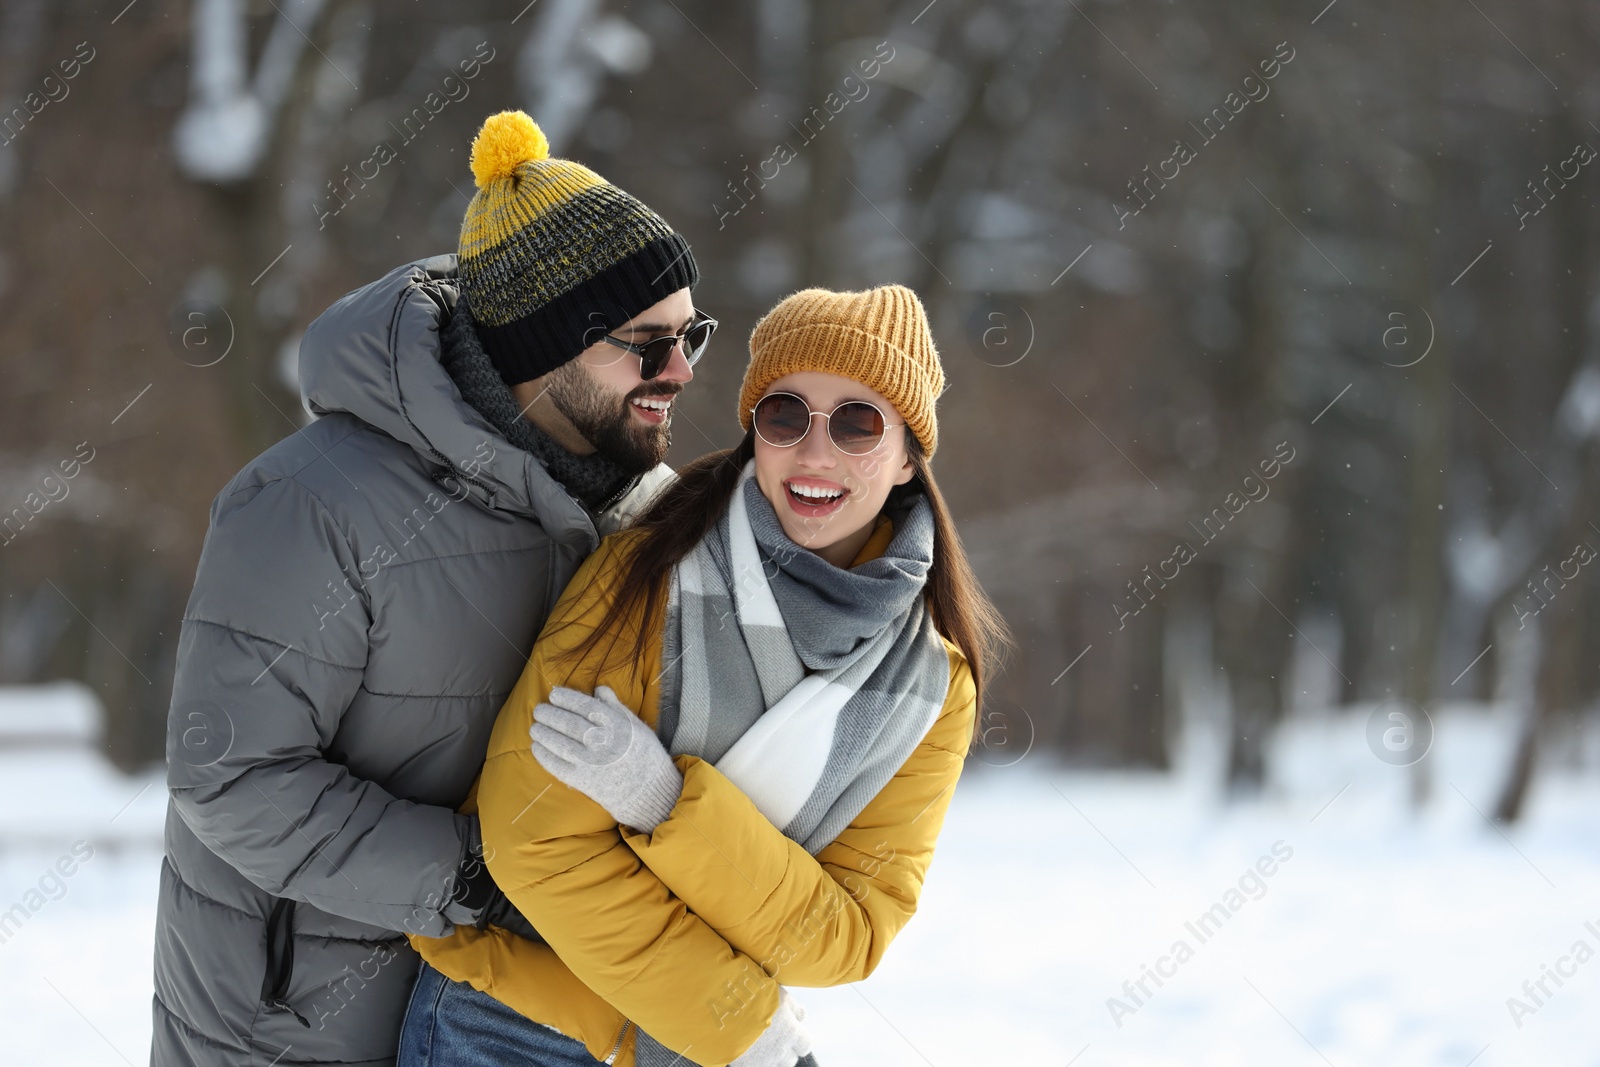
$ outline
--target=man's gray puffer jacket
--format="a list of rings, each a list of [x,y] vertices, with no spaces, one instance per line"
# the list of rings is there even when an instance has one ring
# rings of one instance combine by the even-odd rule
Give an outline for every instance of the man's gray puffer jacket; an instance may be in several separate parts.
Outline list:
[[[300,348],[301,389],[319,419],[261,454],[218,494],[181,631],[167,749],[169,800],[156,932],[153,1066],[391,1064],[418,960],[402,933],[442,936],[474,915],[450,899],[460,858],[477,836],[475,818],[456,814],[481,766],[490,729],[556,599],[597,540],[635,515],[671,474],[663,464],[594,520],[527,452],[517,449],[464,401],[440,362],[440,328],[456,304],[455,255],[412,263],[341,299],[311,325]]]

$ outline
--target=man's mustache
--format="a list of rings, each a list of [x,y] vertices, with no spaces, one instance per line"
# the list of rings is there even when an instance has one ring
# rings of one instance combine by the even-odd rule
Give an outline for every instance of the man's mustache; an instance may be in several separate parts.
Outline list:
[[[629,393],[625,398],[625,403],[637,399],[642,399],[662,397],[669,398],[675,397],[682,392],[684,387],[678,383],[665,383],[660,386],[643,386]]]

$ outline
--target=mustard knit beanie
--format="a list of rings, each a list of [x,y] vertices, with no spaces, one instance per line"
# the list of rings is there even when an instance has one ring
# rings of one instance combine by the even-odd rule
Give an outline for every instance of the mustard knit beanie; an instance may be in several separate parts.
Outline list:
[[[750,337],[750,358],[738,401],[741,427],[750,428],[751,410],[773,381],[790,374],[809,370],[832,373],[864,383],[889,399],[930,458],[937,444],[936,400],[946,382],[922,303],[912,289],[893,283],[864,291],[838,292],[812,287],[787,296],[757,323]]]
[[[643,203],[577,162],[550,157],[546,136],[524,111],[505,111],[487,118],[472,144],[471,165],[478,190],[466,210],[459,241],[459,282],[483,348],[508,385],[534,379],[572,360],[599,338],[677,290],[697,284],[699,274],[687,242]]]

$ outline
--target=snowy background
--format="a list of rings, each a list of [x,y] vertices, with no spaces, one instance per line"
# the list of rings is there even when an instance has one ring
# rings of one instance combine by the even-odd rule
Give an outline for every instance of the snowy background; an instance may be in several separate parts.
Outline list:
[[[341,295],[410,260],[455,250],[472,187],[467,146],[487,114],[525,108],[553,146],[646,202],[692,243],[703,280],[695,301],[723,325],[679,406],[671,464],[732,444],[744,341],[758,317],[794,288],[907,284],[925,301],[950,385],[940,404],[939,479],[980,579],[1017,635],[936,856],[920,912],[869,982],[804,995],[825,1067],[855,1064],[1600,1065],[1600,856],[1600,362],[1600,5],[1582,0],[1231,0],[1224,4],[1106,0],[572,0],[383,4],[368,0],[0,0],[0,704],[0,1065],[145,1063],[150,1015],[151,935],[164,805],[161,771],[178,635],[213,497],[248,459],[304,425],[297,350],[308,324]],[[1202,945],[1187,930],[1277,846],[1291,857]],[[1392,766],[1380,739],[1396,708],[1432,721],[1437,737],[1420,763]],[[1195,950],[1159,988],[1147,976],[1182,938]]]
[[[1194,735],[1178,746],[1184,757],[1175,773],[1089,772],[1058,767],[1036,752],[1002,768],[973,757],[953,802],[919,911],[870,980],[841,990],[800,990],[823,1067],[967,1067],[974,1064],[1195,1065],[1584,1065],[1600,1063],[1600,958],[1584,963],[1532,1013],[1514,1019],[1506,1004],[1581,940],[1600,950],[1600,861],[1600,780],[1555,771],[1538,779],[1524,820],[1503,835],[1485,820],[1511,718],[1482,707],[1450,707],[1440,714],[1430,762],[1440,787],[1422,811],[1411,810],[1407,772],[1375,760],[1365,742],[1366,708],[1290,721],[1272,739],[1278,764],[1296,772],[1249,802],[1222,802],[1213,743]],[[97,707],[83,688],[58,686],[0,694],[0,722],[17,738],[33,725],[33,747],[0,754],[0,903],[21,902],[79,841],[94,851],[0,947],[0,1028],[8,1067],[143,1065],[148,1058],[151,953],[164,792],[159,774],[128,778],[62,734],[91,726]],[[1203,943],[1187,929],[1276,846],[1285,859]],[[1182,938],[1195,953],[1158,987],[1148,977],[1138,1004],[1123,990]],[[1109,999],[1137,1009],[1114,1016]]]

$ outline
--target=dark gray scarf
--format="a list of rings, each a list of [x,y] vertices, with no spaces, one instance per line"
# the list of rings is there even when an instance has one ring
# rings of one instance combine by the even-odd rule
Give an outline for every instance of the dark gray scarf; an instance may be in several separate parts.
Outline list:
[[[516,399],[484,351],[463,295],[448,322],[441,329],[441,362],[467,402],[517,447],[534,455],[548,473],[591,513],[599,512],[626,493],[639,479],[597,452],[584,457],[571,454],[523,416]]]

